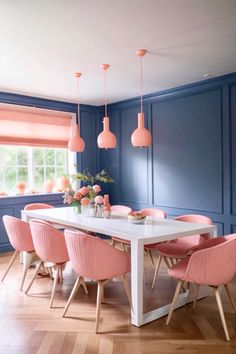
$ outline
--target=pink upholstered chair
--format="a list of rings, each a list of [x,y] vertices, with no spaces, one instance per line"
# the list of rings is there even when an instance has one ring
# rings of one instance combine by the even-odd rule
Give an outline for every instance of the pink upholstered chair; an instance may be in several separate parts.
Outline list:
[[[152,289],[154,288],[155,282],[159,269],[162,259],[164,259],[168,267],[170,267],[168,259],[169,261],[170,259],[171,265],[174,265],[174,260],[178,260],[186,257],[190,249],[196,246],[208,237],[208,235],[195,235],[193,236],[183,237],[175,240],[171,242],[161,243],[155,244],[155,249],[159,252],[159,257],[155,269],[152,285]],[[190,222],[202,224],[212,224],[212,220],[206,216],[202,215],[188,214],[190,215],[183,215],[177,217],[174,219],[182,222]]]
[[[38,220],[30,220],[30,226],[31,232],[36,253],[40,260],[33,277],[25,293],[27,294],[29,291],[39,271],[40,267],[43,263],[50,262],[54,263],[56,268],[56,273],[54,277],[54,282],[49,306],[52,307],[56,288],[59,278],[59,276],[62,281],[62,268],[65,263],[69,261],[69,258],[64,238],[64,234],[56,229],[50,224],[44,221]]]
[[[8,273],[15,260],[20,253],[24,251],[28,253],[27,259],[24,265],[22,282],[20,288],[22,291],[27,271],[31,263],[32,258],[35,253],[34,248],[33,242],[30,230],[29,224],[19,219],[12,216],[4,215],[3,218],[3,222],[9,238],[11,244],[15,251],[2,278],[1,281],[3,281]]]
[[[43,209],[54,208],[53,206],[48,204],[42,203],[33,203],[25,205],[24,210],[30,210]]]
[[[71,293],[62,316],[65,317],[67,311],[79,287],[84,281],[84,277],[97,281],[98,285],[97,298],[96,323],[95,330],[97,334],[98,331],[101,301],[103,297],[103,288],[105,283],[113,277],[122,277],[127,295],[130,303],[130,294],[128,282],[126,278],[126,273],[130,272],[130,257],[125,253],[116,249],[102,240],[83,233],[79,231],[65,230],[64,233],[69,256],[73,269],[78,275],[78,277]]]
[[[132,209],[129,207],[122,205],[114,205],[112,206],[111,207],[111,211],[113,211],[118,212],[122,214],[127,215],[132,212]],[[112,237],[112,246],[114,246],[118,243],[119,244],[123,247],[124,251],[126,251],[125,246],[130,244],[130,242],[121,238],[117,237]]]
[[[208,285],[214,289],[215,294],[218,307],[226,338],[229,342],[230,339],[226,323],[223,309],[219,289],[222,284],[225,289],[230,302],[236,314],[236,307],[229,290],[228,284],[234,276],[236,271],[236,234],[215,238],[202,242],[191,256],[185,258],[168,270],[169,275],[179,280],[178,282],[173,300],[166,323],[168,325],[171,319],[178,296],[181,288],[184,282],[190,282],[196,284],[195,299],[194,304],[196,304],[199,286],[202,285]]]

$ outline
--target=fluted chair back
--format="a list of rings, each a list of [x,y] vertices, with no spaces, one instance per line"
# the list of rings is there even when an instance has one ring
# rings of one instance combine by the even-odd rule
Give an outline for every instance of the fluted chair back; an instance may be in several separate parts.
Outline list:
[[[102,240],[78,231],[65,230],[65,238],[70,260],[75,271],[82,276],[90,278],[94,280],[109,279],[113,277],[118,277],[130,271],[130,257],[125,253],[113,247]]]
[[[160,218],[166,218],[166,214],[163,210],[156,208],[145,208],[138,211],[140,212],[146,216],[148,216]]]
[[[39,220],[30,220],[30,227],[35,248],[36,253],[43,262],[49,261],[55,263],[66,262],[69,258],[65,242],[64,234],[55,228],[47,222],[42,222]]]
[[[25,205],[24,210],[32,210],[43,209],[54,208],[54,206],[48,204],[42,203],[33,203]]]
[[[29,251],[27,252],[34,250],[34,246],[31,233],[30,228],[28,223],[17,218],[12,216],[4,215],[3,218],[3,222],[10,242],[14,249],[15,249],[21,252],[24,251]]]
[[[127,214],[127,215],[132,212],[132,209],[129,207],[122,205],[114,205],[112,206],[111,207],[111,211],[115,211],[120,213]]]

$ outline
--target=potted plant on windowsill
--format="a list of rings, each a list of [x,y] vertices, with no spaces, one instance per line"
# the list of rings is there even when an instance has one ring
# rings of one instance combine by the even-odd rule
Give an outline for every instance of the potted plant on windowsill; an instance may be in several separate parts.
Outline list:
[[[17,190],[17,194],[20,195],[24,195],[25,193],[26,183],[23,181],[19,181],[16,185]]]

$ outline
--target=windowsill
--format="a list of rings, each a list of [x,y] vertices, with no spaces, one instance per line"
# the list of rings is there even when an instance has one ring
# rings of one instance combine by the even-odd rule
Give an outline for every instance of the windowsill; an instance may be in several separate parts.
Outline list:
[[[0,195],[0,201],[1,199],[12,198],[18,198],[33,197],[42,196],[46,196],[61,195],[65,193],[63,192],[55,192],[47,193],[43,192],[41,193],[32,193],[20,194],[4,195]]]

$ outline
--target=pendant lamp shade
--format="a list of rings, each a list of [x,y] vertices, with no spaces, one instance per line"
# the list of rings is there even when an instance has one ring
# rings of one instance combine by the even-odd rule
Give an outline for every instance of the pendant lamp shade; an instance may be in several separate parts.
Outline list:
[[[109,118],[107,115],[107,95],[106,76],[106,71],[109,67],[109,64],[102,64],[101,67],[104,71],[105,79],[105,115],[103,119],[103,130],[99,135],[97,139],[97,143],[99,148],[106,148],[104,149],[115,148],[116,146],[116,136],[110,130],[109,122]]]
[[[103,130],[99,135],[97,139],[98,147],[107,149],[110,148],[115,148],[116,146],[116,136],[110,131],[109,126],[109,117],[104,117],[103,120]]]
[[[131,142],[134,147],[146,147],[150,146],[152,142],[152,138],[151,134],[148,129],[145,128],[144,123],[144,113],[138,113],[138,127],[132,134],[131,138]]]
[[[148,129],[145,128],[145,122],[143,110],[143,82],[142,61],[142,57],[147,53],[147,49],[141,49],[136,52],[136,55],[140,57],[140,62],[141,92],[140,99],[141,111],[138,115],[138,127],[132,134],[131,138],[131,142],[134,147],[141,147],[139,148],[145,147],[149,147],[152,143],[152,138],[151,134]]]
[[[75,152],[83,152],[85,147],[85,143],[83,139],[81,138],[80,133],[80,110],[79,91],[79,78],[80,78],[82,74],[78,72],[74,74],[77,79],[78,93],[78,110],[77,114],[78,120],[77,118],[77,123],[71,125],[70,138],[68,143],[68,147],[70,151]]]
[[[84,140],[80,137],[79,130],[79,125],[77,124],[73,124],[71,127],[70,135],[70,139],[68,143],[68,147],[70,151],[75,152],[80,152],[84,151],[85,145]]]

